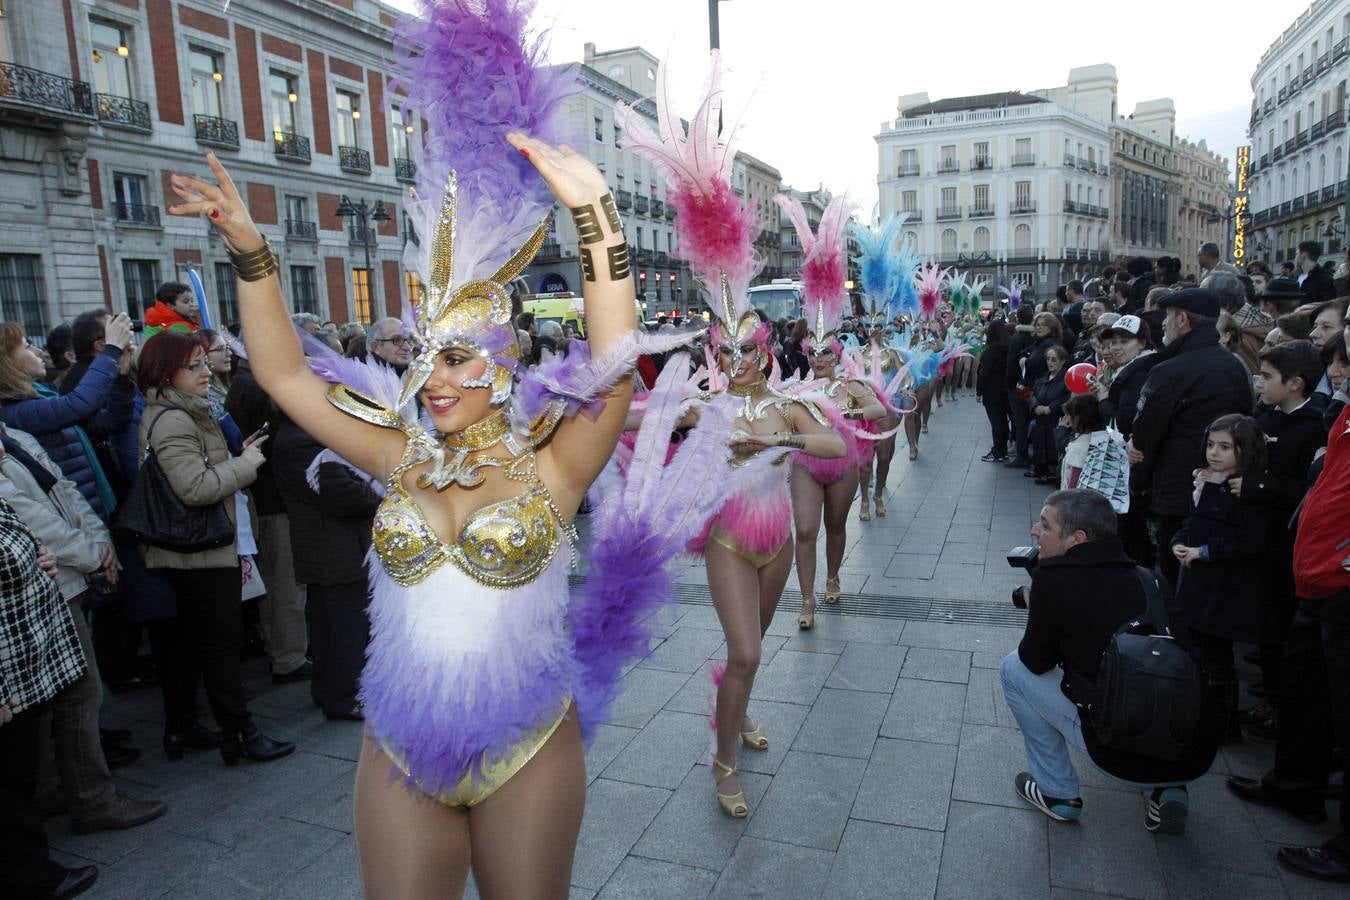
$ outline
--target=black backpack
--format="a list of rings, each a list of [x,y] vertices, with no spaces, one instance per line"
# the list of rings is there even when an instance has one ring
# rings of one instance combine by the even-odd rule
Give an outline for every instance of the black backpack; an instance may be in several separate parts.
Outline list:
[[[1087,718],[1103,746],[1119,751],[1162,761],[1177,761],[1188,751],[1201,718],[1206,688],[1204,672],[1188,651],[1176,643],[1169,630],[1167,615],[1154,573],[1139,566],[1136,571],[1148,601],[1144,614],[1122,625],[1111,638],[1104,651],[1096,685],[1096,701],[1087,707]]]

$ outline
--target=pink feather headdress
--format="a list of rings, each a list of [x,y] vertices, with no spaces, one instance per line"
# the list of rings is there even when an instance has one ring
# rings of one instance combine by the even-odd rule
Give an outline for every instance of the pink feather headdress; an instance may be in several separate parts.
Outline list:
[[[794,226],[803,249],[801,274],[805,312],[812,327],[808,345],[838,351],[834,337],[841,321],[846,301],[845,234],[853,207],[848,201],[846,195],[833,198],[825,209],[817,232],[813,234],[804,208],[800,201],[790,195],[780,194],[774,198]]]
[[[677,254],[690,263],[691,269],[721,327],[712,331],[712,341],[726,341],[737,347],[746,340],[762,343],[768,335],[749,306],[748,287],[763,263],[756,255],[753,241],[763,226],[753,209],[735,193],[729,181],[735,153],[730,132],[719,134],[722,105],[720,54],[713,50],[702,101],[686,127],[669,102],[668,67],[664,62],[659,67],[655,100],[658,122],[657,132],[630,104],[616,104],[615,121],[623,130],[620,146],[633,149],[649,160],[666,180],[668,202],[676,210],[675,228],[680,240]]]
[[[936,318],[938,307],[941,301],[944,283],[949,269],[942,269],[936,263],[926,262],[920,268],[915,277],[916,285],[919,295],[921,314],[922,318],[930,321]]]

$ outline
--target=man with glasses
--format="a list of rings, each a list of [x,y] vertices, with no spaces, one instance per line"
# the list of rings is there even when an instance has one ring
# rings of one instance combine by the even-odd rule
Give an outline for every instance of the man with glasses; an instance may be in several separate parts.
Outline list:
[[[369,350],[377,358],[393,368],[398,375],[402,376],[410,363],[412,355],[412,344],[401,319],[391,317],[382,319],[370,326],[368,337]]]

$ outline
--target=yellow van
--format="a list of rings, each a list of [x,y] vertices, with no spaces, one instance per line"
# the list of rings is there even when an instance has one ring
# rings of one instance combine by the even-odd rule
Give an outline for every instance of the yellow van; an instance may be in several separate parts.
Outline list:
[[[522,299],[522,312],[534,313],[536,324],[545,321],[555,321],[565,328],[570,325],[577,336],[584,337],[584,301],[580,295],[570,292],[529,294]],[[643,324],[640,304],[635,301],[635,315],[640,331]]]

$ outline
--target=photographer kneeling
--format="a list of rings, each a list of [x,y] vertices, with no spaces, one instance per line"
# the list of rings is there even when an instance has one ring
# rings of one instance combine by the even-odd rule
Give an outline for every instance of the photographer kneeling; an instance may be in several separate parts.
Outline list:
[[[1207,772],[1217,751],[1220,717],[1194,662],[1166,636],[1163,603],[1156,578],[1127,557],[1117,536],[1116,515],[1107,499],[1094,491],[1077,489],[1052,492],[1031,532],[1040,549],[1028,597],[1028,623],[1019,647],[1002,661],[1001,676],[1006,700],[1023,733],[1030,772],[1021,772],[1014,781],[1018,795],[1056,821],[1076,821],[1083,806],[1069,745],[1085,751],[1099,770],[1142,788],[1146,798],[1145,829],[1159,833],[1182,833],[1187,816],[1187,782]],[[1140,680],[1127,634],[1137,629],[1140,618],[1151,622],[1160,636],[1136,639],[1155,644],[1144,653],[1180,667],[1184,677],[1173,682]],[[1163,722],[1146,712],[1143,731],[1137,713],[1127,729],[1101,721],[1093,709],[1120,712],[1120,702],[1141,697],[1141,688],[1150,704],[1160,699],[1172,714]],[[1112,680],[1114,705],[1103,702],[1105,681]],[[1106,672],[1105,657],[1125,663]]]

